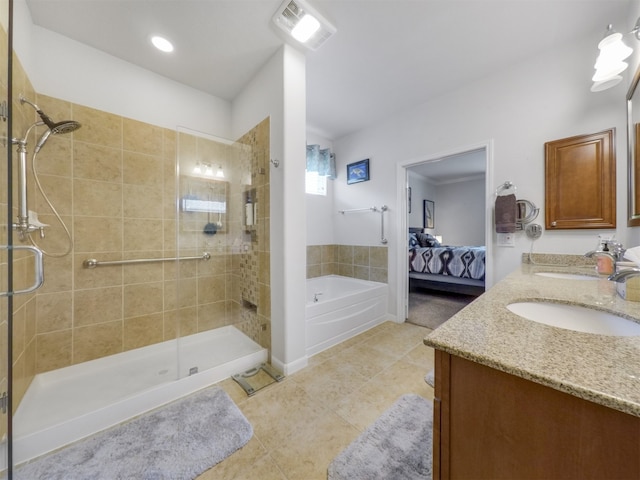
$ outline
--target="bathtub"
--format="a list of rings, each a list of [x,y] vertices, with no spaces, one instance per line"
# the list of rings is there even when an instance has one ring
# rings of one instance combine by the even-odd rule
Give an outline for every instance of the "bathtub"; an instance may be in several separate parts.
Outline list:
[[[375,326],[388,319],[388,284],[335,275],[307,279],[306,318],[306,353],[308,357],[316,354]]]
[[[233,326],[226,326],[220,328],[152,345],[36,375],[18,408],[13,420],[13,464],[19,464],[189,394],[267,361],[267,351]],[[176,346],[183,352],[178,356]],[[181,378],[176,380],[179,371]]]

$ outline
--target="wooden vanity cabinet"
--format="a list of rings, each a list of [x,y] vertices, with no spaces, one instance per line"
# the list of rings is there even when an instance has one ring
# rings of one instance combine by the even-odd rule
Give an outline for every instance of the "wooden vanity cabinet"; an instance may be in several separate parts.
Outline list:
[[[603,132],[572,137],[545,143],[545,229],[571,229],[616,228],[616,170],[615,147],[615,130],[611,129]]]
[[[640,418],[617,411],[506,373],[436,350],[433,448],[434,452],[433,479],[522,479],[527,478],[550,479],[640,479]]]

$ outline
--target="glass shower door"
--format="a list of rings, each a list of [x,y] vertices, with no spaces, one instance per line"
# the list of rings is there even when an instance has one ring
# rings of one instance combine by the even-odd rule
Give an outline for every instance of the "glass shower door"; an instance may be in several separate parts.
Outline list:
[[[12,478],[11,457],[11,416],[12,370],[10,365],[12,353],[9,333],[11,332],[13,305],[13,297],[5,294],[12,288],[12,278],[11,257],[9,249],[12,242],[11,219],[11,163],[12,157],[10,135],[11,122],[8,118],[9,99],[11,91],[9,55],[10,42],[8,37],[10,8],[13,3],[9,0],[0,0],[0,74],[0,137],[4,151],[2,164],[0,168],[0,216],[2,224],[0,231],[0,266],[0,289],[5,295],[0,295],[0,445],[0,469],[1,473],[0,478]]]

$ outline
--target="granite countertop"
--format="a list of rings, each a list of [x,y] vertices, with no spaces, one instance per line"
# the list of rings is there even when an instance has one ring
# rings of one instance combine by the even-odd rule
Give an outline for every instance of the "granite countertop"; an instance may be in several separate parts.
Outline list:
[[[640,336],[620,337],[584,333],[549,326],[525,319],[509,311],[506,307],[510,303],[522,301],[549,301],[584,306],[617,314],[640,323],[640,302],[625,301],[616,294],[615,284],[604,277],[594,281],[555,278],[536,275],[536,272],[576,273],[597,276],[594,267],[581,265],[568,257],[564,265],[524,264],[426,337],[423,343],[440,350],[629,414],[640,417]]]

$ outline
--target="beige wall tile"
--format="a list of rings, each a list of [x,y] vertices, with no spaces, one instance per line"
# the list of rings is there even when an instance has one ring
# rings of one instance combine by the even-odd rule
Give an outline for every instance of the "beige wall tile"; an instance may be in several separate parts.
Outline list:
[[[39,294],[36,298],[36,332],[39,334],[68,329],[72,328],[72,291],[47,294]]]
[[[338,263],[343,264],[353,264],[353,246],[349,245],[338,245]]]
[[[307,246],[306,253],[306,259],[307,265],[315,265],[321,263],[321,246]]]
[[[370,265],[371,267],[388,269],[388,247],[370,247]]]
[[[44,283],[37,293],[47,293],[65,291],[71,290],[73,285],[73,273],[72,258],[71,255],[59,258],[51,257],[44,257],[44,268],[45,272]]]
[[[72,108],[73,119],[81,123],[82,127],[73,133],[74,140],[89,143],[117,148],[122,148],[122,118],[119,116],[80,105],[74,104]]]
[[[367,246],[353,246],[354,255],[354,259],[353,261],[354,265],[363,266],[369,267],[370,263],[369,254],[370,248]]]
[[[384,283],[388,283],[388,274],[387,269],[370,268],[370,280],[379,282]]]
[[[83,327],[74,328],[73,339],[73,363],[76,364],[118,353],[122,351],[123,326],[123,320],[110,322]]]
[[[308,279],[318,277],[322,275],[322,272],[321,265],[307,265],[307,269],[306,278]]]
[[[163,152],[163,128],[131,119],[123,118],[123,146],[124,150],[154,155],[161,155]]]
[[[163,204],[163,188],[124,184],[123,191],[124,216],[128,218],[153,218],[162,219],[164,211]]]
[[[23,352],[26,346],[25,337],[25,329],[26,309],[24,305],[22,307],[13,312],[13,320],[12,324],[13,328],[13,347],[12,354],[14,364],[18,358]]]
[[[74,255],[74,269],[73,273],[74,279],[74,288],[79,289],[104,287],[109,286],[122,285],[122,280],[123,276],[122,272],[123,266],[110,266],[106,268],[99,267],[91,269],[83,267],[83,262],[88,259],[93,258],[99,261],[114,261],[122,259],[122,252],[88,252],[86,253],[79,253]]]
[[[342,276],[344,276],[353,277],[354,273],[354,266],[351,264],[345,264],[342,263],[338,264],[338,274]]]
[[[365,280],[369,280],[370,273],[370,269],[367,265],[367,267],[356,265],[354,267],[353,274],[354,278]]]
[[[323,263],[321,266],[321,274],[322,276],[327,275],[337,275],[338,273],[338,264],[336,263]]]
[[[180,338],[181,337],[198,333],[197,308],[196,306],[192,306],[188,307],[177,310],[177,316],[176,314],[178,329],[177,333]]]
[[[163,176],[163,161],[162,157],[148,155],[125,151],[123,154],[123,182],[129,184],[153,186],[160,188],[164,187]]]
[[[201,332],[221,327],[228,324],[226,314],[226,301],[221,301],[219,302],[203,304],[198,306],[198,332]]]
[[[123,311],[123,289],[119,286],[115,287],[98,288],[85,290],[74,290],[73,319],[74,327],[79,327],[108,322],[121,319]]]
[[[151,280],[156,281],[163,279],[164,266],[164,262],[158,261],[158,262],[122,265],[123,275],[123,284],[127,285],[132,284],[145,283]],[[160,251],[142,251],[140,252],[126,252],[122,255],[125,260],[130,259],[161,259],[165,257],[164,252]]]
[[[123,310],[124,318],[135,317],[155,313],[162,312],[163,308],[163,302],[164,282],[147,283],[130,285],[125,285],[123,291]]]
[[[178,286],[178,292],[177,296],[178,300],[178,305],[180,309],[189,307],[197,305],[197,301],[198,287],[196,278],[185,278],[180,280]]]
[[[163,341],[163,313],[155,313],[157,314],[146,315],[124,319],[124,351],[142,347]]]
[[[71,152],[72,146],[71,135],[51,135],[47,140],[45,145],[36,158],[36,169],[39,175],[52,175],[70,178],[72,169],[72,156]]]
[[[123,227],[121,218],[98,217],[74,216],[74,222],[75,252],[110,252],[122,250],[122,245]]]
[[[72,197],[71,182],[70,178],[57,176],[45,175],[39,175],[40,182],[45,193],[60,215],[69,215],[72,211]],[[32,189],[30,208],[34,208],[33,200],[35,199],[35,209],[36,213],[50,213],[51,209],[45,201],[39,191]]]
[[[336,255],[337,245],[321,245],[321,263],[335,263],[337,259]]]
[[[122,185],[114,183],[81,179],[75,179],[73,182],[73,214],[80,216],[107,217],[118,217],[122,216],[123,208],[123,192]]]
[[[216,275],[218,276],[204,277],[198,277],[198,304],[209,304],[223,301],[226,299],[225,280],[225,275]]]
[[[163,222],[158,219],[136,219],[124,218],[123,223],[123,251],[145,251],[154,250],[161,251],[163,248],[163,240],[164,236],[163,227]]]
[[[76,141],[73,141],[73,173],[74,177],[110,182],[121,183],[123,177],[122,152],[120,149]]]
[[[72,364],[72,330],[65,330],[36,335],[36,347],[37,351],[36,360],[36,368],[38,372],[44,372],[68,366]]]

